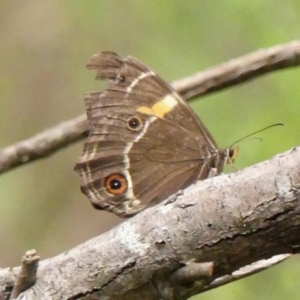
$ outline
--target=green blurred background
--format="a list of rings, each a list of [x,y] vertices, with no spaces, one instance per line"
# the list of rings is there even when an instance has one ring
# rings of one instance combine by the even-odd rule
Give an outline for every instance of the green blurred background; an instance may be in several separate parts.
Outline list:
[[[130,54],[143,61],[168,81],[178,79],[252,51],[287,42],[299,38],[300,18],[300,4],[299,0],[274,1],[244,0],[208,1],[140,0],[38,1],[15,1],[1,0],[0,5],[0,119],[0,148],[27,138],[58,123],[72,118],[84,112],[83,96],[86,92],[99,89],[100,83],[94,81],[94,73],[85,70],[85,64],[91,55],[102,50],[112,50],[124,55]],[[94,210],[87,199],[80,193],[78,176],[72,170],[82,148],[82,143],[77,143],[45,160],[41,160],[9,172],[0,177],[0,267],[19,265],[20,258],[27,249],[35,248],[43,259],[59,254],[115,226],[121,220],[111,214]],[[240,144],[240,154],[235,164],[236,168],[241,169],[271,157],[299,144],[300,110],[299,100],[300,92],[299,78],[300,70],[296,68],[279,72],[192,102],[193,107],[210,130],[220,146],[227,146],[239,138],[258,129],[276,122],[283,122],[286,126],[274,128],[260,134],[264,142],[250,141]],[[200,295],[199,299],[291,299],[299,299],[300,262],[298,257],[294,257],[280,265],[251,277]],[[235,169],[227,168],[230,173]]]

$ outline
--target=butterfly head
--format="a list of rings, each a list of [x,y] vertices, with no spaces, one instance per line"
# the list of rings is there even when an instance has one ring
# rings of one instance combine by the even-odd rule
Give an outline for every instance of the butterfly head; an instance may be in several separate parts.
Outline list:
[[[199,180],[216,176],[217,175],[221,174],[226,164],[234,165],[233,164],[238,154],[239,148],[237,147],[233,147],[235,148],[228,147],[230,148],[220,149],[216,152],[211,164],[209,168],[209,172],[207,173],[205,177],[201,176],[198,177]]]

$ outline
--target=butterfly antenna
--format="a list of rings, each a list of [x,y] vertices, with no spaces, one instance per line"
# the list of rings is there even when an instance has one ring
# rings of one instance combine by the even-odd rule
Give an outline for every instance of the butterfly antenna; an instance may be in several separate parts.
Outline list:
[[[259,139],[261,141],[263,140],[259,137],[252,137],[254,134],[256,134],[266,130],[273,127],[278,126],[284,126],[284,124],[282,123],[275,123],[277,124],[273,124],[259,130],[245,136],[237,140],[232,144],[231,144],[230,148],[231,148],[236,144],[240,142],[245,140],[250,137],[253,139]]]

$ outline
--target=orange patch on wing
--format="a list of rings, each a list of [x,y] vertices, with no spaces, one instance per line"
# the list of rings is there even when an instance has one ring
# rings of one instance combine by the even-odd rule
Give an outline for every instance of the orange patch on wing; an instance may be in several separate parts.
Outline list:
[[[149,115],[154,115],[158,117],[163,118],[165,114],[166,114],[172,110],[174,106],[175,106],[178,104],[178,100],[173,96],[172,95],[168,95],[160,101],[156,103],[151,107],[148,107],[142,106],[137,109],[138,112]]]

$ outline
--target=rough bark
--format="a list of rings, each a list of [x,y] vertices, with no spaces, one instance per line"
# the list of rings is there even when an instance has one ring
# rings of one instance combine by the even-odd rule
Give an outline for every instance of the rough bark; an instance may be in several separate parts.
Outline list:
[[[20,295],[17,299],[107,299],[111,300],[120,299],[186,299],[190,296],[251,274],[285,259],[288,255],[277,256],[271,260],[257,263],[249,268],[239,269],[260,260],[287,253],[298,253],[300,248],[300,148],[295,148],[268,161],[263,162],[236,173],[208,179],[190,187],[157,206],[146,210],[106,233],[55,257],[41,262],[37,274],[37,281],[35,285]],[[211,262],[213,275],[184,281],[180,284],[173,278],[180,268],[205,262]],[[0,299],[5,299],[3,290],[10,290],[19,268],[0,270]]]

